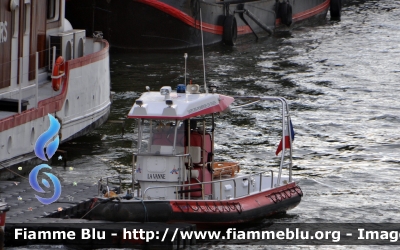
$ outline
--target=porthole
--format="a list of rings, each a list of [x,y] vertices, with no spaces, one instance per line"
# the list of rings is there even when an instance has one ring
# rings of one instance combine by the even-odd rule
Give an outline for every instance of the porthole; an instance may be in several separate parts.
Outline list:
[[[9,136],[7,144],[7,152],[10,154],[12,147],[12,138],[13,137]]]
[[[69,100],[67,99],[65,103],[64,112],[65,117],[67,117],[69,114]]]
[[[35,131],[34,127],[32,127],[30,141],[32,146],[33,144],[34,146],[35,140]]]

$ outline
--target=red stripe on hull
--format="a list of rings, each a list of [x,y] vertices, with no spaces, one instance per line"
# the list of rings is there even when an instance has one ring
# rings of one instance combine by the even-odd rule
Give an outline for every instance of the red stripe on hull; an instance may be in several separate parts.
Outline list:
[[[135,0],[138,2],[147,5],[151,6],[172,16],[180,20],[186,24],[192,27],[200,30],[201,28],[199,21],[188,15],[180,10],[173,7],[157,0]],[[223,33],[223,26],[215,25],[203,22],[202,23],[202,27],[204,32],[220,35],[224,34]],[[252,32],[249,26],[241,26],[236,28],[239,35],[244,34],[250,33]]]
[[[224,200],[220,201],[214,200],[178,200],[170,201],[173,213],[183,214],[188,219],[190,215],[193,219],[200,214],[217,214],[227,216],[239,213],[239,214],[249,212],[256,209],[265,208],[275,205],[286,200],[287,201],[291,198],[302,197],[302,190],[294,183],[290,183],[290,184],[244,197],[231,200]],[[223,222],[221,221],[197,221],[194,219],[184,222],[199,224],[203,223],[208,224],[217,223],[218,225],[227,224],[227,225],[247,222],[265,215],[257,214],[258,217],[254,216],[254,218],[245,218]],[[294,204],[290,208],[294,207],[298,204]],[[281,211],[276,211],[273,213],[280,212]]]
[[[69,77],[70,70],[80,67],[102,60],[108,56],[109,46],[108,42],[106,40],[102,40],[106,43],[105,48],[104,48],[98,52],[79,58],[68,61],[65,64],[66,78],[64,82],[62,90],[60,94],[56,96],[43,100],[38,103],[38,108],[33,108],[14,115],[0,120],[0,132],[7,130],[34,120],[45,116],[50,113],[53,113],[61,110],[65,101],[68,89]]]
[[[330,5],[330,0],[326,0],[325,2],[313,8],[296,14],[292,17],[295,22],[304,20],[318,14],[323,13],[329,9]],[[281,20],[279,19],[276,20],[276,25],[280,25],[281,24]]]
[[[325,11],[327,11],[330,5],[330,0],[326,0],[325,2],[313,8],[303,12],[298,13],[294,15],[293,14],[293,19],[297,21],[303,20],[311,17],[320,13],[322,13]]]
[[[303,194],[300,188],[294,182],[286,185],[261,192],[253,193],[249,195],[235,199],[217,200],[146,200],[142,201],[138,200],[132,200],[124,202],[120,202],[102,199],[94,204],[95,208],[89,214],[90,219],[95,220],[145,222],[146,220],[150,222],[163,222],[168,223],[179,222],[192,223],[204,228],[216,226],[225,226],[229,225],[249,222],[262,219],[277,213],[285,212],[297,206],[300,202]]]
[[[135,0],[138,2],[147,5],[151,6],[172,16],[180,20],[186,24],[192,27],[200,30],[201,28],[200,23],[192,17],[188,15],[180,10],[173,7],[158,0]],[[313,8],[293,15],[293,21],[300,21],[309,18],[313,16],[327,11],[330,5],[330,0],[326,0],[325,2]],[[202,23],[202,27],[204,32],[220,35],[224,34],[223,33],[223,26],[215,25],[203,22]],[[237,34],[242,35],[252,33],[251,27],[245,25],[237,27]],[[278,18],[276,21],[276,25],[278,25],[282,22]]]

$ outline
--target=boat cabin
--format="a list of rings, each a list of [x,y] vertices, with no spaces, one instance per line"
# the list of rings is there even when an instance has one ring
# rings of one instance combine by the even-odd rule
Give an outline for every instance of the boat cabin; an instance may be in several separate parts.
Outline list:
[[[142,190],[151,189],[146,191],[146,199],[175,199],[178,191],[179,196],[198,197],[212,196],[212,186],[208,183],[201,187],[201,183],[213,181],[212,161],[213,163],[214,128],[207,120],[208,116],[212,118],[214,113],[224,111],[233,102],[233,98],[216,94],[202,94],[198,92],[198,85],[190,86],[194,89],[187,93],[183,90],[172,92],[171,87],[164,87],[158,92],[146,92],[137,100],[129,113],[128,118],[138,118],[138,150],[135,160],[136,166],[134,176],[134,180],[138,182]],[[185,189],[175,190],[175,185],[190,184]],[[152,188],[161,185],[166,187],[162,189]]]

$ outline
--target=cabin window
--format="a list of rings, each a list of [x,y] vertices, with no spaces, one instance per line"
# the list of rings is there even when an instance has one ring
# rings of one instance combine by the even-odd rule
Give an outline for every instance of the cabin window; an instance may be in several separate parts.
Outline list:
[[[11,25],[12,37],[14,37],[14,38],[18,36],[18,23],[19,9],[17,8],[13,9],[12,10],[12,20]]]
[[[47,0],[47,19],[54,19],[55,15],[55,0]]]
[[[169,121],[165,120],[161,121],[151,120],[143,120],[140,125],[138,133],[138,148],[140,153],[163,154],[180,154],[184,153],[184,126],[182,122],[178,121]],[[174,146],[174,140],[175,142],[175,149]]]
[[[59,18],[59,0],[46,0],[47,2],[47,17],[48,21],[57,21]]]
[[[31,9],[30,0],[25,0],[24,17],[24,33],[25,35],[29,34],[30,30],[31,17],[30,12],[31,14]]]

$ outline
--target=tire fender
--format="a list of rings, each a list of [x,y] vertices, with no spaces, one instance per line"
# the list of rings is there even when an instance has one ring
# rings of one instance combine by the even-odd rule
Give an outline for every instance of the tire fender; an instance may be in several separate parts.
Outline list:
[[[281,23],[287,25],[285,26],[290,26],[292,23],[292,8],[291,4],[287,1],[284,1],[279,3],[278,14],[281,20]]]
[[[330,11],[331,19],[340,19],[341,15],[341,6],[342,8],[341,0],[331,0],[330,3]]]
[[[230,46],[234,46],[237,38],[237,24],[236,19],[234,15],[229,15],[228,17],[227,15],[224,21],[223,32],[223,40],[222,38],[223,43]]]

